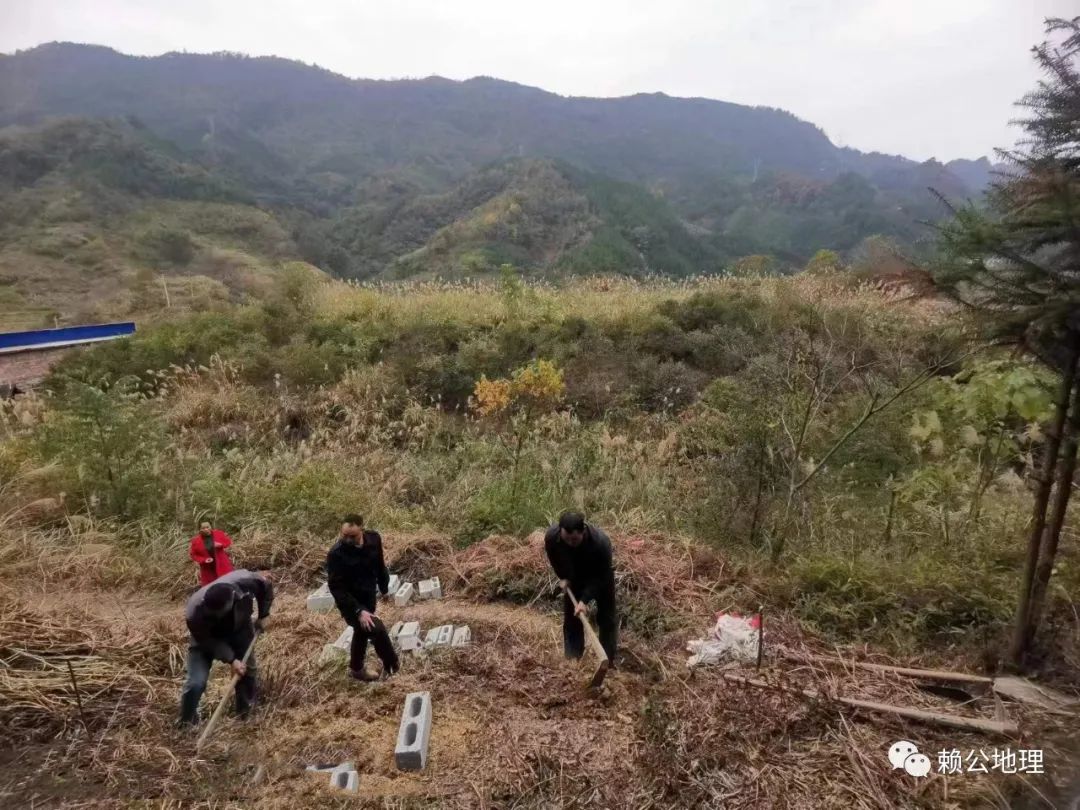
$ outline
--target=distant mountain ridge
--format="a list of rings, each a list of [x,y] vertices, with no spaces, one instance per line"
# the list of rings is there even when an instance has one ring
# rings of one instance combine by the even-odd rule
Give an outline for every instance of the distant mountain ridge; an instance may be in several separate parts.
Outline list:
[[[942,214],[927,185],[955,198],[977,195],[989,177],[989,161],[924,162],[837,147],[815,126],[781,110],[652,93],[609,99],[566,97],[484,76],[460,82],[435,77],[417,80],[353,80],[313,66],[274,57],[180,53],[134,58],[100,46],[55,43],[0,57],[0,126],[35,127],[60,115],[127,120],[212,174],[220,183],[284,214],[302,254],[342,274],[363,277],[386,273],[483,271],[504,258],[532,270],[611,271],[610,262],[626,262],[625,272],[713,272],[741,253],[771,253],[798,262],[820,248],[847,249],[875,232],[915,245],[926,233],[919,223]],[[507,195],[528,202],[532,244],[525,245],[508,230],[467,227],[484,206],[512,206]],[[614,195],[630,203],[607,207],[597,189],[610,183],[634,184]],[[610,250],[583,252],[577,231],[604,236]],[[497,174],[510,184],[483,201],[475,197]],[[648,251],[666,258],[654,265]],[[432,206],[451,216],[445,223]],[[559,211],[573,197],[574,207]]]

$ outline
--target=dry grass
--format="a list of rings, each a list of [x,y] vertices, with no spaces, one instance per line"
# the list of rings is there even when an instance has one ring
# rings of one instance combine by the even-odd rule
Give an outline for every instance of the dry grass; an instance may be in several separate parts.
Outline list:
[[[380,607],[383,620],[416,619],[426,628],[438,623],[469,623],[474,633],[473,647],[406,657],[403,673],[389,682],[363,686],[346,679],[343,664],[319,665],[319,651],[342,630],[338,614],[311,614],[303,608],[305,560],[296,560],[278,570],[279,593],[272,627],[258,648],[263,705],[251,723],[226,722],[201,759],[194,756],[194,736],[179,735],[172,726],[179,689],[182,622],[179,600],[90,588],[41,599],[51,574],[33,582],[21,575],[18,590],[4,593],[1,630],[5,679],[2,688],[12,753],[0,759],[0,797],[16,806],[167,807],[163,795],[195,807],[549,808],[630,807],[860,808],[1005,806],[1019,801],[1021,777],[932,777],[921,783],[890,771],[884,752],[896,738],[912,739],[924,751],[992,747],[998,740],[853,712],[824,698],[814,703],[783,689],[757,689],[728,682],[720,669],[685,670],[685,642],[707,630],[712,613],[752,594],[724,559],[660,537],[617,537],[624,611],[638,602],[658,605],[678,620],[648,638],[632,628],[624,632],[622,661],[599,694],[585,692],[590,664],[570,665],[561,658],[560,620],[538,539],[493,538],[461,551],[436,536],[387,537],[391,560],[408,576],[442,576],[447,599],[403,608]],[[948,705],[905,680],[866,672],[790,664],[769,653],[760,677],[782,686],[984,716],[993,710],[983,698],[967,706]],[[392,754],[404,693],[430,690],[435,712],[428,769],[416,774],[396,771]],[[786,615],[767,619],[767,651],[834,652]],[[302,769],[309,763],[354,761],[361,775],[359,798],[345,798]],[[1025,737],[1013,747],[1048,747],[1053,719],[1011,707],[1021,721]],[[73,691],[62,677],[69,659],[80,674],[85,723],[81,722]],[[226,673],[218,667],[205,700],[206,712],[219,700]],[[888,660],[871,649],[844,651],[864,659]],[[1033,786],[1051,796],[1049,782]],[[264,780],[251,782],[262,765]]]
[[[890,311],[910,325],[940,323],[952,308],[938,301],[910,301],[905,294],[891,295],[871,284],[853,285],[848,278],[801,274],[793,277],[742,277],[700,276],[675,279],[660,277],[638,280],[622,277],[599,277],[575,279],[556,285],[531,279],[525,289],[530,312],[557,311],[564,316],[591,319],[617,319],[648,314],[663,301],[688,299],[694,293],[722,290],[735,294],[743,292],[773,303],[784,300],[813,304],[824,311],[840,309],[887,318]],[[490,324],[508,317],[507,307],[498,282],[483,280],[457,281],[412,281],[363,284],[333,281],[320,286],[315,308],[324,319],[347,317],[404,322],[422,320],[429,323],[456,322],[471,324]],[[902,307],[889,308],[890,301],[905,302]]]

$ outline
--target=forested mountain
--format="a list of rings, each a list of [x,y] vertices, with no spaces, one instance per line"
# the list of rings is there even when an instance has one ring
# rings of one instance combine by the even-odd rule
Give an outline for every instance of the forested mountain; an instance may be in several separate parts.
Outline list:
[[[0,130],[0,329],[52,326],[55,318],[80,321],[122,316],[154,309],[166,303],[190,303],[198,308],[263,289],[278,265],[300,256],[290,233],[277,216],[254,205],[252,195],[198,163],[148,130],[120,120],[62,119],[29,129],[14,127]]]
[[[3,206],[21,209],[20,221],[29,228],[35,209],[18,202],[40,185],[109,188],[116,194],[258,206],[280,222],[297,254],[333,272],[356,277],[421,273],[476,274],[508,262],[530,272],[657,272],[675,274],[718,271],[738,256],[764,252],[796,265],[820,248],[847,250],[872,233],[917,245],[925,222],[941,214],[928,186],[955,198],[976,195],[989,177],[988,161],[922,162],[834,146],[820,129],[780,110],[653,94],[607,99],[573,98],[494,79],[351,80],[316,67],[276,58],[252,58],[231,54],[130,57],[96,45],[51,44],[0,58],[0,127],[8,127],[0,157]],[[112,146],[55,164],[47,164],[60,131],[68,139]],[[108,158],[116,137],[137,159]],[[73,117],[58,131],[49,120]]]

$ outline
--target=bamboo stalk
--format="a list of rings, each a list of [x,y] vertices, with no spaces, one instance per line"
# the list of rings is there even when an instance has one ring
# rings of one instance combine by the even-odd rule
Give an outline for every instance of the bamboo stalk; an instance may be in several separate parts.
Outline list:
[[[722,673],[725,680],[742,685],[748,685],[760,688],[775,689],[793,694],[801,695],[812,700],[830,700],[848,706],[881,713],[885,713],[930,724],[941,725],[966,730],[974,730],[1004,736],[1015,737],[1019,735],[1019,728],[1015,722],[970,718],[956,715],[839,696],[831,696],[812,690],[803,690],[765,682],[757,679],[741,677],[730,673]]]
[[[840,664],[881,673],[891,673],[909,677],[968,683],[978,683],[993,684],[993,678],[953,671],[931,670],[903,667],[866,662],[850,661],[843,659],[813,654],[799,655],[785,651],[781,654],[785,659],[797,662],[805,662],[810,661],[827,664]]]

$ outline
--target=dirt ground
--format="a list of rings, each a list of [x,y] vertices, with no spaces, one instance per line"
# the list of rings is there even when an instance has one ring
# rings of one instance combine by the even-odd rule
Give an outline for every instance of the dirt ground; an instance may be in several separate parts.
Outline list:
[[[717,668],[687,672],[685,641],[708,630],[726,575],[725,565],[654,543],[626,541],[619,589],[628,613],[620,663],[597,693],[585,689],[593,663],[563,660],[559,605],[553,590],[513,602],[497,595],[526,593],[530,583],[551,580],[532,541],[489,541],[462,552],[432,543],[395,549],[396,567],[412,578],[435,574],[443,578],[445,599],[402,607],[381,603],[383,621],[418,620],[423,631],[440,624],[469,624],[472,646],[403,655],[402,673],[389,680],[365,685],[347,678],[344,658],[321,663],[320,653],[345,627],[337,612],[307,612],[303,598],[318,582],[282,577],[269,630],[257,648],[262,695],[261,707],[247,723],[229,718],[198,757],[194,735],[173,728],[183,670],[182,598],[50,584],[48,575],[6,586],[11,628],[64,623],[67,656],[78,654],[84,681],[82,712],[59,667],[33,690],[0,667],[0,696],[28,694],[15,716],[34,719],[0,747],[0,805],[7,807],[129,807],[286,808],[312,806],[391,808],[705,807],[808,808],[1056,806],[1053,785],[1025,777],[931,775],[923,781],[893,772],[884,753],[895,739],[917,740],[921,750],[1004,746],[1008,741],[910,723],[800,698],[781,687],[815,688],[969,715],[994,716],[981,704],[955,706],[895,678],[821,672],[768,657],[758,676],[777,684],[777,690],[732,685]],[[430,691],[434,715],[427,768],[418,774],[398,771],[392,758],[405,694]],[[774,618],[766,635],[769,646],[830,651],[784,617]],[[305,767],[352,761],[360,775],[358,794],[343,794]],[[1021,720],[1023,747],[1055,726],[1008,706],[1007,715]],[[222,696],[229,674],[218,664],[203,704],[205,718]],[[678,620],[655,619],[641,605],[667,605]],[[30,640],[0,639],[6,652],[32,647]]]

